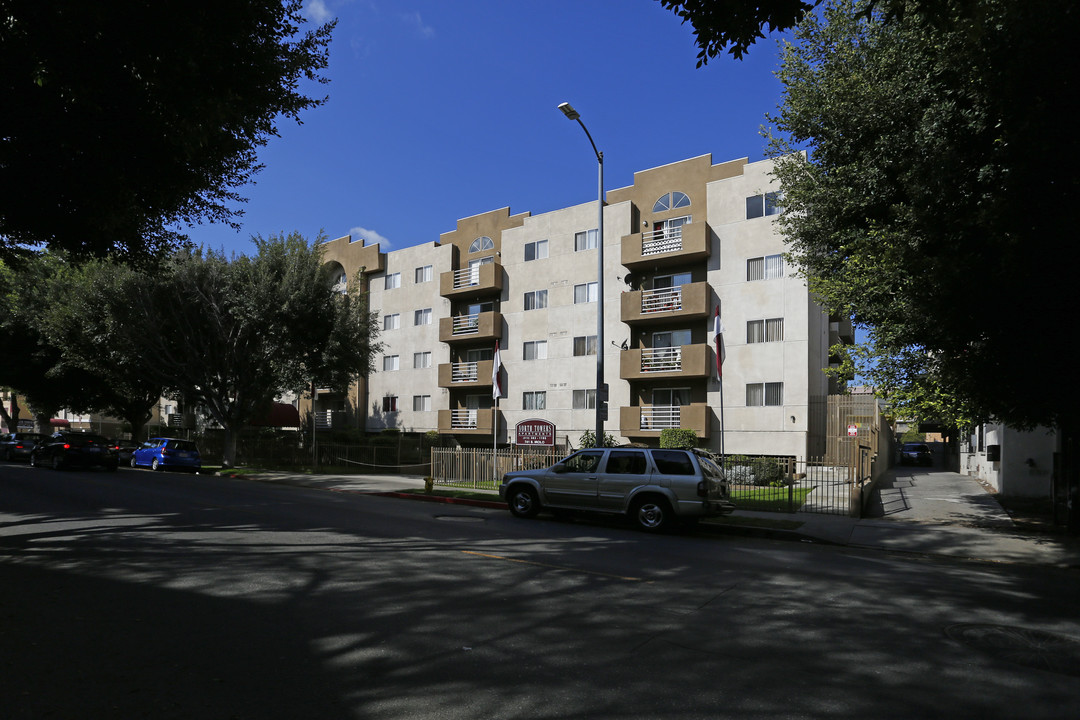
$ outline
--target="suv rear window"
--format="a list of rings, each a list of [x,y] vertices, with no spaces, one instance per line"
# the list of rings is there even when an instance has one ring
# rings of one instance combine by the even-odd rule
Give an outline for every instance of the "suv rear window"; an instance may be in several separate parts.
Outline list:
[[[193,451],[197,450],[196,444],[194,442],[181,440],[170,440],[165,444],[168,449],[188,451]]]
[[[689,456],[686,452],[678,450],[652,450],[653,458],[659,472],[668,475],[695,475],[695,468]]]

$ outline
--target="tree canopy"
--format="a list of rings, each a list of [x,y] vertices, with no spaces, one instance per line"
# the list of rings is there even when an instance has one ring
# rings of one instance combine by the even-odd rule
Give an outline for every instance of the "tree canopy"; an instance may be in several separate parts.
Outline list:
[[[769,133],[786,204],[780,222],[795,261],[831,310],[849,315],[870,332],[872,365],[862,371],[914,407],[935,408],[954,419],[992,417],[1021,427],[1070,421],[1078,399],[1077,385],[1067,380],[1074,361],[1068,351],[1067,323],[1080,309],[1071,266],[1061,254],[1068,238],[1074,235],[1070,204],[1077,194],[1078,138],[1066,128],[1076,115],[1076,77],[1070,31],[1080,9],[1048,0],[941,0],[932,14],[916,10],[885,21],[849,0],[834,0],[820,14],[807,14],[785,50],[779,75],[785,94]]]
[[[223,0],[213,3],[192,3],[187,0],[130,0],[126,2],[88,2],[84,0],[0,0],[0,184],[0,258],[20,247],[44,246],[97,256],[109,252],[134,256],[169,249],[180,241],[179,223],[236,222],[238,191],[260,169],[256,150],[276,134],[277,117],[299,118],[302,111],[321,105],[325,98],[309,97],[301,86],[305,82],[323,83],[332,23],[305,32],[300,0]]]

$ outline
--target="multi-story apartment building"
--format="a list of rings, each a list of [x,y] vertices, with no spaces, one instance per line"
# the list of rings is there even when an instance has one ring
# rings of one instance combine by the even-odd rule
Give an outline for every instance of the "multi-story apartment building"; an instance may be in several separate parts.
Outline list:
[[[575,445],[582,431],[595,429],[596,352],[603,352],[610,399],[605,431],[626,441],[656,444],[664,427],[691,428],[703,446],[719,449],[722,418],[726,452],[801,457],[820,453],[817,437],[823,430],[830,344],[852,340],[850,323],[831,320],[783,260],[784,245],[774,226],[778,197],[768,161],[749,163],[745,158],[715,165],[707,155],[636,173],[631,186],[606,192],[603,239],[597,237],[595,201],[538,215],[513,214],[506,208],[459,220],[456,228],[432,243],[386,253],[346,237],[325,244],[325,256],[345,282],[368,282],[372,307],[380,317],[384,347],[375,372],[346,396],[317,392],[314,409],[323,427],[335,419],[374,430],[387,427],[452,435],[463,444],[487,445],[511,441],[516,423],[533,417],[548,420]],[[597,347],[597,242],[604,242],[604,347]],[[715,353],[708,339],[717,307],[724,325],[723,393],[715,375]],[[494,408],[492,366],[496,342],[500,344],[502,397]]]

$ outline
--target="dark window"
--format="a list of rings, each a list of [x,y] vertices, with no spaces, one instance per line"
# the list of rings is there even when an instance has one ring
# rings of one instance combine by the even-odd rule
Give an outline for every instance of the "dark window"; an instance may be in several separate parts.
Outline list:
[[[654,450],[652,454],[655,463],[659,472],[663,474],[672,475],[692,475],[696,473],[692,462],[689,456],[685,451],[673,450]]]
[[[617,474],[645,474],[647,469],[647,463],[643,452],[639,451],[610,451],[606,468],[606,473]]]

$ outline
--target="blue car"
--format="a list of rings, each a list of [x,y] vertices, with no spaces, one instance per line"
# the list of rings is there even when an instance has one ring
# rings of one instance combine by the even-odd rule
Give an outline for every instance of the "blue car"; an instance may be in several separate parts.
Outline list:
[[[131,454],[130,466],[134,468],[145,466],[157,471],[168,469],[176,469],[197,472],[201,469],[201,461],[200,454],[196,445],[193,441],[180,439],[166,438],[152,438]]]

